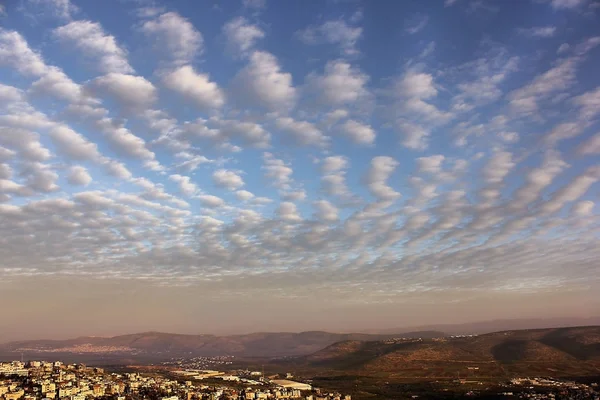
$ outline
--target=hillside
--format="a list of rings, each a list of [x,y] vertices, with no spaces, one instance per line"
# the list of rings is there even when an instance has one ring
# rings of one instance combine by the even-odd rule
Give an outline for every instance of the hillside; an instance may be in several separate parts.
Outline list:
[[[310,355],[294,361],[298,369],[322,371],[375,376],[437,378],[462,376],[467,377],[486,377],[520,375],[560,375],[571,376],[600,375],[600,326],[544,329],[496,332],[478,336],[427,340],[344,341],[336,343]]]
[[[244,335],[225,336],[205,335],[191,335],[150,332],[105,338],[101,337],[83,337],[66,340],[37,340],[13,342],[0,346],[1,353],[22,352],[27,354],[44,353],[100,354],[112,354],[160,357],[199,356],[218,356],[231,355],[241,357],[271,357],[294,356],[310,354],[336,342],[348,340],[365,341],[383,340],[392,337],[404,337],[408,338],[421,337],[429,338],[445,335],[440,332],[410,332],[397,334],[377,335],[354,333],[345,334],[316,331],[295,333],[256,333]]]

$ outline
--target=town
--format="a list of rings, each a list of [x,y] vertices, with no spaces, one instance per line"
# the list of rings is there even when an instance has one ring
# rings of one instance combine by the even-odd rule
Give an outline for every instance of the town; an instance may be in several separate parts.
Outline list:
[[[111,373],[101,368],[88,367],[82,364],[64,364],[60,362],[33,361],[27,362],[13,361],[0,364],[0,400],[86,400],[90,399],[133,400],[143,399],[158,400],[241,400],[264,399],[333,400],[351,400],[351,396],[338,393],[325,393],[309,384],[285,379],[268,379],[259,371],[238,371],[234,374],[211,370],[182,371],[146,373],[137,372]]]

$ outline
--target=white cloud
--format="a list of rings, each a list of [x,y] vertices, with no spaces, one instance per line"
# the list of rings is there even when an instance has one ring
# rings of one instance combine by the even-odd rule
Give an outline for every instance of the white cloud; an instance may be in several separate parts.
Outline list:
[[[225,120],[213,118],[210,121],[214,123],[219,129],[219,134],[226,139],[238,139],[245,143],[249,144],[254,147],[261,148],[269,147],[271,138],[271,134],[264,129],[260,124],[253,122],[249,122],[233,120]]]
[[[92,179],[85,167],[79,166],[74,166],[70,168],[68,177],[67,179],[70,184],[75,185],[87,186],[91,183]]]
[[[132,176],[131,172],[127,168],[123,163],[117,161],[111,160],[104,163],[105,168],[106,168],[108,173],[113,176],[122,179],[130,179]]]
[[[428,22],[430,18],[426,15],[421,14],[417,14],[406,20],[405,25],[405,31],[409,34],[413,35],[419,32],[424,29]]]
[[[400,196],[400,194],[387,184],[387,181],[396,168],[399,164],[396,160],[391,157],[385,156],[377,156],[372,159],[370,167],[365,179],[365,181],[371,193],[380,200],[392,200]]]
[[[22,90],[18,89],[18,88],[0,83],[0,100],[5,104],[17,102],[23,100],[23,94]]]
[[[552,26],[546,26],[543,27],[522,28],[518,30],[519,33],[528,36],[543,38],[547,38],[555,36],[556,31],[556,27]]]
[[[74,21],[66,25],[56,28],[53,32],[58,39],[67,44],[73,45],[91,59],[100,71],[107,73],[116,73],[125,74],[134,72],[127,59],[127,52],[119,46],[114,36],[106,34],[100,24],[90,21],[80,20],[82,21]]]
[[[562,209],[567,204],[577,200],[587,192],[591,186],[600,180],[600,167],[596,166],[597,167],[590,167],[582,174],[578,176],[565,186],[564,186],[555,193],[550,200],[543,204],[541,208],[541,212],[550,214],[555,213]]]
[[[262,168],[265,172],[265,176],[269,182],[278,188],[283,190],[288,189],[293,181],[291,176],[293,173],[293,169],[284,162],[283,160],[275,158],[271,153],[266,152],[263,155],[264,164]]]
[[[510,105],[514,112],[521,114],[532,114],[538,111],[538,103],[552,95],[561,92],[573,85],[576,79],[576,74],[577,60],[571,58],[567,58],[559,63],[555,66],[544,73],[538,76],[530,83],[510,93],[509,97]]]
[[[277,128],[290,134],[294,142],[300,145],[306,145],[323,146],[327,144],[328,139],[314,124],[304,121],[295,121],[294,119],[287,117],[282,117],[275,120],[275,125]]]
[[[338,213],[338,209],[334,205],[329,202],[325,200],[320,200],[313,203],[316,210],[316,217],[318,220],[330,222],[333,221],[337,221],[339,218]]]
[[[483,173],[485,180],[490,184],[500,184],[508,174],[516,165],[512,158],[512,153],[505,151],[500,151],[494,153],[484,168]]]
[[[297,208],[295,204],[291,202],[281,202],[276,212],[279,218],[285,221],[290,222],[298,222],[302,221],[302,219],[298,212]]]
[[[290,109],[295,103],[296,99],[296,90],[293,85],[292,76],[290,73],[282,72],[280,66],[276,57],[268,52],[260,51],[255,51],[251,54],[249,64],[236,75],[233,84],[234,90],[243,96],[242,101],[246,104],[250,106],[257,104],[271,111]]]
[[[44,75],[38,80],[31,85],[30,91],[33,93],[42,93],[51,95],[65,100],[74,103],[85,100],[82,87],[74,82],[61,70],[55,67],[49,67]],[[86,99],[89,101],[92,99]]]
[[[227,45],[231,53],[237,55],[246,56],[251,49],[253,49],[257,41],[265,37],[265,34],[257,25],[251,24],[243,17],[237,17],[226,23],[223,27],[223,32],[227,39]]]
[[[358,27],[352,27],[342,20],[327,21],[321,25],[317,26],[310,26],[303,30],[296,33],[297,37],[306,44],[320,44],[324,43],[338,45],[343,54],[351,56],[359,54],[359,51],[356,47],[358,41],[362,35],[362,28]]]
[[[117,126],[109,118],[105,118],[97,122],[98,128],[103,132],[111,144],[114,151],[122,155],[145,160],[154,160],[155,154],[146,148],[146,142],[141,138],[135,135],[125,127],[121,126]]]
[[[376,136],[375,132],[370,126],[354,120],[348,120],[340,126],[341,129],[344,135],[351,139],[355,144],[371,145],[375,142]]]
[[[29,47],[26,40],[17,32],[0,28],[0,65],[4,65],[9,66],[17,70],[24,75],[30,75],[39,76],[44,74],[48,68],[40,55]]]
[[[0,163],[0,179],[2,180],[6,180],[11,179],[13,171],[10,165],[4,163]]]
[[[320,93],[321,101],[326,104],[335,105],[351,104],[365,97],[368,93],[366,86],[370,78],[358,69],[351,66],[348,62],[340,60],[330,61],[325,65],[324,73],[322,76],[311,74],[307,79],[309,87]]]
[[[247,8],[260,9],[264,9],[266,6],[266,0],[242,0],[243,6]]]
[[[0,126],[0,145],[9,147],[17,151],[20,157],[22,157],[28,161],[47,161],[52,155],[50,151],[39,142],[39,135],[31,131]]]
[[[188,20],[175,12],[168,12],[161,15],[156,19],[144,22],[141,29],[144,33],[153,38],[156,48],[160,51],[166,51],[169,58],[177,64],[182,64],[187,63],[193,60],[195,56],[201,52],[204,41],[201,33],[195,29],[192,23]]]
[[[402,135],[402,145],[410,149],[419,150],[425,150],[428,146],[428,141],[430,133],[427,129],[420,125],[410,122],[406,120],[399,120],[396,125],[398,129]]]
[[[223,169],[219,169],[213,173],[212,177],[215,184],[219,187],[226,188],[230,190],[234,190],[244,186],[244,181],[240,175],[233,171]]]
[[[591,137],[586,141],[581,144],[578,148],[578,153],[581,155],[600,154],[600,131]]]
[[[556,145],[560,141],[574,137],[580,134],[586,127],[583,122],[565,122],[557,125],[548,133],[544,136],[543,140],[547,145],[552,146]]]
[[[207,207],[213,208],[217,208],[222,206],[225,204],[224,200],[216,196],[212,195],[202,195],[198,196],[198,198],[203,205]]]
[[[438,154],[440,155],[434,155],[426,157],[421,157],[417,159],[418,173],[427,173],[435,175],[439,174],[442,170],[442,164],[445,159],[444,155]]]
[[[207,74],[197,73],[190,65],[186,65],[168,73],[163,78],[163,82],[166,87],[181,94],[185,97],[191,100],[202,110],[208,110],[222,107],[225,103],[225,97],[223,93],[216,83],[212,82]]]
[[[584,4],[586,4],[588,0],[551,0],[551,6],[555,9],[571,9],[576,8],[583,5]]]
[[[594,202],[589,200],[583,200],[585,201],[580,201],[573,205],[571,212],[576,216],[579,217],[587,217],[592,215],[593,214]]]
[[[177,174],[174,174],[170,176],[169,175],[169,179],[179,184],[179,190],[185,195],[190,196],[194,194],[198,191],[197,187],[192,181],[191,183],[190,177]]]
[[[248,191],[244,190],[239,190],[235,192],[237,198],[242,201],[247,201],[255,197],[254,194]]]
[[[573,101],[576,105],[580,106],[580,118],[587,120],[589,120],[595,117],[600,114],[600,86],[595,89],[587,92],[574,98]]]
[[[47,13],[58,18],[68,20],[72,19],[72,15],[78,12],[79,8],[73,4],[72,4],[70,0],[27,0],[27,5],[30,11],[37,15],[43,15]]]
[[[58,125],[50,130],[49,135],[59,152],[71,159],[81,161],[85,160],[92,161],[97,161],[101,159],[101,157],[96,144],[91,142],[83,136],[65,125]]]
[[[93,81],[93,85],[96,89],[106,93],[116,100],[124,109],[130,112],[140,112],[147,108],[155,102],[157,97],[156,90],[152,83],[141,76],[137,76],[118,73],[111,73],[97,78]]]
[[[509,203],[509,207],[515,209],[523,209],[538,199],[543,190],[550,185],[557,176],[570,166],[562,160],[556,151],[550,151],[545,154],[542,165],[529,171],[525,176],[525,184],[516,191],[511,202]]]
[[[331,173],[339,171],[347,168],[348,164],[348,159],[343,156],[330,156],[323,159],[322,170],[325,173]]]

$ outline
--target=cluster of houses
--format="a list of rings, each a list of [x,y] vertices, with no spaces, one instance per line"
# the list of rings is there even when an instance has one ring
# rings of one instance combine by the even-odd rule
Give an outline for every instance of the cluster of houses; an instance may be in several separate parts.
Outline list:
[[[33,361],[26,363],[15,361],[7,363],[0,363],[0,400],[139,400],[143,399],[156,400],[252,400],[256,399],[309,400],[350,400],[350,396],[337,393],[326,393],[305,383],[282,379],[269,380],[257,372],[239,371],[239,373],[226,373],[219,371],[176,371],[172,373],[154,373],[150,374],[134,373],[109,373],[100,368],[87,367],[81,364],[64,365],[60,362]]]

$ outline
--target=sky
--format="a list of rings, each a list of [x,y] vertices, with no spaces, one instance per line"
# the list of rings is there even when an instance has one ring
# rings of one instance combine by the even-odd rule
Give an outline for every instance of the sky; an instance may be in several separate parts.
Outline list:
[[[313,330],[352,331],[508,318],[593,317],[600,309],[600,183],[600,2],[593,0],[285,1],[265,0],[179,1],[141,0],[4,0],[0,5],[0,294],[3,313],[0,340],[122,334],[152,330],[185,333],[230,333]]]

